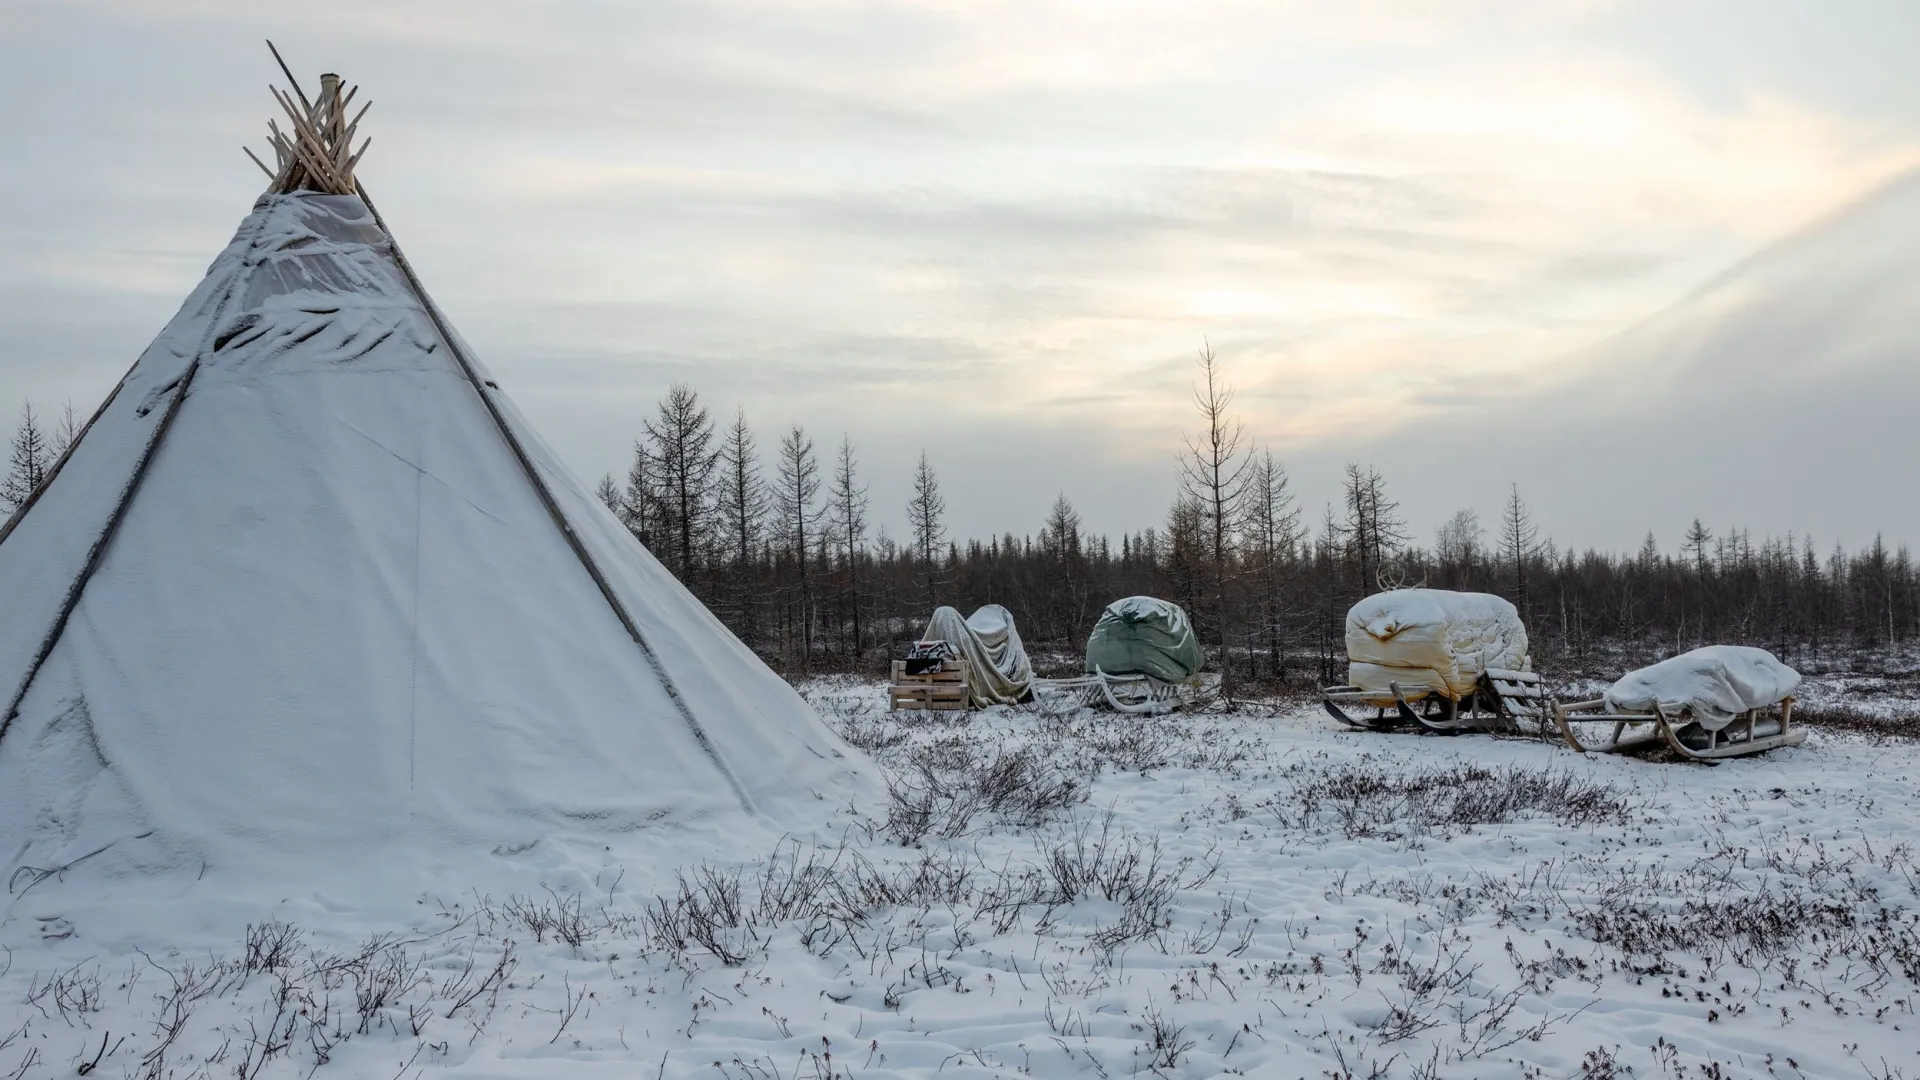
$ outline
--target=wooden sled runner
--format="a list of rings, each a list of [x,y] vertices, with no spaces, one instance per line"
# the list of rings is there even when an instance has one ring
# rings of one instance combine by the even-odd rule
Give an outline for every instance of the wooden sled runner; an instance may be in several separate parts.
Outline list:
[[[1805,742],[1806,732],[1790,725],[1794,698],[1789,696],[1776,703],[1777,714],[1770,709],[1749,709],[1719,731],[1710,731],[1691,719],[1686,710],[1655,703],[1648,713],[1609,712],[1604,699],[1552,706],[1552,717],[1564,741],[1580,752],[1625,752],[1661,744],[1690,760],[1709,760],[1750,755]],[[1608,725],[1613,728],[1603,741],[1587,742],[1578,737],[1576,725]]]
[[[1322,693],[1323,707],[1334,719],[1360,730],[1417,730],[1440,734],[1482,731],[1509,733],[1543,733],[1546,716],[1546,701],[1539,673],[1490,668],[1481,675],[1471,692],[1458,699],[1430,687],[1404,688],[1394,681],[1385,692],[1348,685],[1325,688]],[[1347,713],[1347,705],[1374,709],[1374,718],[1357,718]]]

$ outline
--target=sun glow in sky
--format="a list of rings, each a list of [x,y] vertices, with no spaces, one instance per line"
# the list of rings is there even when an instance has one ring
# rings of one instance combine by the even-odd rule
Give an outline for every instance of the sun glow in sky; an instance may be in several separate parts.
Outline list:
[[[1030,532],[1063,490],[1099,532],[1153,525],[1170,501],[1194,352],[1207,340],[1224,361],[1250,432],[1289,462],[1310,510],[1332,495],[1342,461],[1377,461],[1421,534],[1463,504],[1490,518],[1510,479],[1531,488],[1544,525],[1564,542],[1628,548],[1648,529],[1673,539],[1689,517],[1860,541],[1877,528],[1920,540],[1920,510],[1862,515],[1727,483],[1712,460],[1650,479],[1638,506],[1594,506],[1606,455],[1580,440],[1478,445],[1460,433],[1599,399],[1579,389],[1623,361],[1610,345],[1754,254],[1920,168],[1920,8],[1901,2],[1530,0],[1191,3],[589,2],[339,2],[302,9],[215,0],[10,0],[0,21],[0,90],[33,105],[0,115],[0,399],[96,401],[195,283],[261,186],[237,144],[262,142],[271,35],[303,76],[338,68],[375,101],[364,178],[437,297],[527,412],[581,473],[619,472],[650,402],[685,380],[721,415],[743,406],[766,446],[797,421],[824,446],[849,433],[866,461],[881,521],[898,533],[910,462],[924,446],[945,481],[957,533]],[[1793,349],[1742,352],[1756,371],[1791,368],[1845,352],[1861,318],[1838,296],[1797,322]],[[1868,366],[1879,398],[1915,403],[1915,385]],[[1420,440],[1443,428],[1461,461],[1441,467]],[[1874,279],[1916,266],[1896,253]]]

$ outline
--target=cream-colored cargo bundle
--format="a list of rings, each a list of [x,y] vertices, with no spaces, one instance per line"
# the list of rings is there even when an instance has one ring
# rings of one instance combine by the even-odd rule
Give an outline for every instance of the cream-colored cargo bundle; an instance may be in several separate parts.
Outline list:
[[[1349,684],[1390,694],[1390,684],[1397,683],[1404,692],[1424,687],[1457,700],[1471,694],[1483,673],[1491,668],[1527,672],[1531,667],[1526,630],[1513,603],[1489,594],[1426,589],[1404,589],[1373,595],[1353,606],[1348,615],[1345,636],[1349,659]]]
[[[1334,717],[1353,726],[1366,728],[1413,724],[1438,732],[1492,727],[1511,729],[1520,721],[1540,719],[1541,690],[1539,677],[1532,673],[1527,634],[1514,605],[1496,595],[1418,588],[1387,591],[1364,599],[1350,608],[1344,633],[1349,660],[1348,684],[1324,691],[1325,705]],[[1373,722],[1355,720],[1339,707],[1344,704],[1371,706],[1382,712]],[[1426,715],[1416,714],[1408,704],[1425,701]]]

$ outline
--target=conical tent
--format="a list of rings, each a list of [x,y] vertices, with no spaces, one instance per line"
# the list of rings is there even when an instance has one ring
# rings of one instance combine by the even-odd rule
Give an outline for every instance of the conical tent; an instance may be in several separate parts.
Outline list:
[[[0,533],[0,874],[12,881],[81,862],[113,872],[228,864],[385,844],[515,846],[552,836],[592,836],[742,812],[785,825],[866,789],[870,767],[638,544],[534,433],[432,303],[352,176],[336,82],[319,102],[301,107],[321,130],[284,147],[274,192],[261,198],[185,305],[125,376],[35,498]],[[332,154],[328,184],[287,164]]]

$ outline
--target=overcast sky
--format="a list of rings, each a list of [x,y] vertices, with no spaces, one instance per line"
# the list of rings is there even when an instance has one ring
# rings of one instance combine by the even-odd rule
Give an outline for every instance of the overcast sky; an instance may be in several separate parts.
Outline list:
[[[582,475],[621,471],[642,419],[671,382],[689,382],[720,417],[742,406],[768,450],[788,424],[803,423],[823,450],[847,433],[862,455],[881,523],[900,535],[911,459],[925,447],[947,490],[954,533],[1032,532],[1062,490],[1098,532],[1155,525],[1171,500],[1194,355],[1205,339],[1223,360],[1249,432],[1288,462],[1311,518],[1333,497],[1344,461],[1378,465],[1422,540],[1455,508],[1492,519],[1513,480],[1560,543],[1631,549],[1649,528],[1672,551],[1688,518],[1858,545],[1877,531],[1920,541],[1920,326],[1920,6],[1909,0],[1513,0],[1184,3],[555,2],[344,0],[301,6],[198,0],[0,1],[0,401],[92,407],[198,281],[264,183],[238,147],[264,144],[273,37],[305,80],[331,69],[362,85],[375,142],[359,172],[435,296],[521,406]]]

